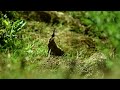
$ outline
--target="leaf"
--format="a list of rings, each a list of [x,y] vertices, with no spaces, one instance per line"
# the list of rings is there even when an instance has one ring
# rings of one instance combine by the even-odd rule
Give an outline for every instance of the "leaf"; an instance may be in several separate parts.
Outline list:
[[[13,23],[12,28],[14,32],[17,32],[21,30],[24,25],[25,27],[26,22],[23,20],[17,20],[17,21]]]

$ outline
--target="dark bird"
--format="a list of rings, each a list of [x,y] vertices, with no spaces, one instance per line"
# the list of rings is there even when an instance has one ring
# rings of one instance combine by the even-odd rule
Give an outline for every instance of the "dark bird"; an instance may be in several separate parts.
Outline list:
[[[50,39],[49,38],[48,49],[48,53],[50,53],[50,55],[61,56],[64,54],[64,50],[63,52],[60,48],[58,48],[54,40],[55,34],[55,30],[54,28],[53,33]]]

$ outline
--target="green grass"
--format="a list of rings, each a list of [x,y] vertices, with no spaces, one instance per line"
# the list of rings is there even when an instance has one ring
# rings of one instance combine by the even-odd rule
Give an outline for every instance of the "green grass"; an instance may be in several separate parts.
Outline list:
[[[110,57],[111,52],[112,53],[110,46],[112,45],[117,46],[119,43],[117,39],[119,39],[119,34],[117,30],[120,26],[114,22],[112,22],[112,18],[115,17],[114,13],[118,19],[119,14],[120,16],[119,12],[98,12],[94,11],[96,12],[65,12],[67,18],[67,14],[74,18],[80,19],[82,24],[83,23],[93,26],[91,31],[90,32],[93,36],[85,35],[84,34],[81,28],[77,28],[78,31],[70,31],[71,27],[71,22],[68,22],[70,23],[64,25],[60,23],[61,24],[51,26],[51,23],[47,24],[43,22],[34,21],[34,19],[31,21],[25,21],[27,22],[25,26],[21,31],[16,34],[20,37],[16,40],[15,45],[17,47],[12,50],[5,49],[1,49],[0,56],[0,78],[24,78],[28,79],[28,78],[49,79],[47,78],[54,79],[64,79],[68,78],[68,79],[72,78],[76,79],[99,78],[120,78],[119,75],[119,62],[119,55],[115,57]],[[52,31],[54,27],[55,27],[57,31],[55,39],[55,41],[60,48],[65,51],[65,55],[60,57],[54,56],[49,56],[47,52],[48,52],[48,46],[47,46],[50,36],[51,38]],[[98,33],[103,30],[105,30],[104,33],[111,37],[108,39],[111,41],[106,44],[102,44],[100,40],[99,42],[98,36],[102,33]],[[82,43],[81,40],[85,40],[89,39],[92,38],[96,43],[96,48],[97,50],[89,48],[87,44],[86,43]],[[105,21],[109,23],[104,24],[106,23],[101,19],[106,19]],[[94,21],[89,20],[88,17],[93,20]],[[97,36],[93,35],[97,34]],[[111,31],[108,30],[111,29]]]

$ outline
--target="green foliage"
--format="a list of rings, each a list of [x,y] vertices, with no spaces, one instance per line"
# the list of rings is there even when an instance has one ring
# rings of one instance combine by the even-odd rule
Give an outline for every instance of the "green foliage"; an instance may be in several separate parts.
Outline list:
[[[49,25],[45,23],[38,20],[34,20],[35,17],[31,18],[29,14],[30,12],[31,11],[26,12],[22,11],[16,12],[18,11],[7,11],[7,14],[5,15],[1,14],[0,21],[0,34],[1,42],[0,40],[1,45],[1,48],[5,48],[2,53],[1,51],[0,54],[0,59],[1,57],[0,64],[0,78],[120,78],[119,76],[120,74],[119,70],[120,62],[119,60],[120,56],[120,46],[119,48],[120,40],[120,33],[119,31],[120,27],[119,22],[120,24],[120,12],[118,11],[69,11],[63,12],[65,17],[69,17],[67,15],[73,17],[73,22],[75,18],[76,19],[80,20],[80,24],[84,25],[84,27],[80,27],[76,25],[69,23],[65,23],[68,25],[57,24],[59,25],[54,25],[57,31],[56,37],[60,37],[60,40],[59,38],[55,38],[55,40],[58,46],[65,51],[65,55],[61,57],[51,56],[49,56],[47,52],[48,50],[47,43],[48,45],[48,40],[50,39],[53,27],[51,23]],[[92,39],[96,42],[95,47],[96,45],[96,51],[93,47],[92,49],[88,47],[87,43],[92,43],[87,41],[84,37],[88,37]],[[89,33],[85,35],[83,33],[85,28],[87,28],[90,27],[89,29]],[[24,19],[30,18],[31,21],[27,21],[27,25],[25,20],[19,18],[24,17]],[[33,16],[36,16],[37,13],[34,10]],[[105,77],[106,73],[110,72],[109,73],[111,74]],[[74,29],[70,30],[70,28],[72,24]],[[86,41],[86,43],[82,43],[81,40]],[[106,38],[101,39],[98,37],[102,37],[101,36]],[[10,16],[15,16],[11,19]],[[15,45],[18,48],[14,48]],[[59,22],[63,22],[65,21],[61,21]],[[18,37],[18,35],[20,36],[22,37]],[[1,43],[2,42],[4,42],[4,44]],[[12,50],[8,50],[8,48],[10,49]],[[70,31],[75,31],[73,32]]]
[[[4,29],[2,29],[0,34],[2,38],[1,37],[2,41],[6,44],[3,45],[3,47],[8,48],[6,47],[13,48],[15,41],[15,39],[17,35],[16,36],[17,32],[18,32],[24,27],[26,23],[25,20],[20,20],[14,21],[16,22],[10,21],[6,16],[6,19],[2,18],[1,17],[2,24],[4,27]]]
[[[101,47],[102,52],[103,52],[111,59],[107,60],[107,66],[112,69],[117,65],[114,61],[118,60],[118,62],[119,62],[118,58],[120,54],[120,46],[119,48],[120,42],[120,33],[119,31],[120,27],[119,22],[120,24],[120,12],[118,11],[101,11],[95,12],[97,11],[94,11],[90,12],[85,12],[85,19],[83,19],[86,24],[88,22],[84,20],[88,19],[95,22],[94,25],[96,27],[95,30],[94,28],[95,34],[96,32],[98,37],[99,35],[100,37],[101,33],[97,33],[99,32],[103,31],[105,35],[106,37],[107,35],[107,40],[108,38],[110,42],[108,42],[112,44],[106,44],[106,47],[103,43],[103,46],[102,44],[98,45]],[[109,57],[109,53],[114,53],[117,58],[113,58]],[[110,48],[111,50],[112,48],[116,48],[116,51],[114,51],[114,50],[110,52]],[[119,67],[119,64],[118,65]]]

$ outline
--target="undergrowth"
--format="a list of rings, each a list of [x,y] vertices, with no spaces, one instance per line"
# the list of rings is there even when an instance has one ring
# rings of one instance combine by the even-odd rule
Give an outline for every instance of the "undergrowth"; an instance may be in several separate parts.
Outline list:
[[[94,11],[77,11],[79,12],[73,11],[59,12],[57,13],[59,17],[56,16],[57,20],[54,25],[53,21],[47,22],[48,21],[43,22],[44,18],[42,21],[35,19],[40,15],[34,12],[30,13],[24,12],[10,11],[5,14],[1,12],[1,16],[0,35],[3,40],[0,47],[0,78],[39,78],[62,79],[76,79],[99,78],[119,78],[119,50],[120,50],[119,45],[119,34],[120,36],[119,29],[119,18],[120,12]],[[56,30],[55,41],[58,47],[64,50],[65,54],[62,56],[53,56],[48,54],[48,42],[51,36],[53,28],[57,29]],[[29,16],[26,20],[25,18],[27,14]],[[8,16],[5,18],[4,18],[6,14]],[[34,17],[29,19],[33,15]],[[60,15],[64,15],[61,18]],[[12,44],[15,47],[11,47]],[[10,16],[15,18],[10,18]],[[60,22],[58,23],[57,19]],[[54,19],[55,21],[54,17],[51,17]],[[7,31],[11,31],[10,33]],[[20,25],[21,22],[21,27]],[[4,23],[4,28],[3,26]]]

